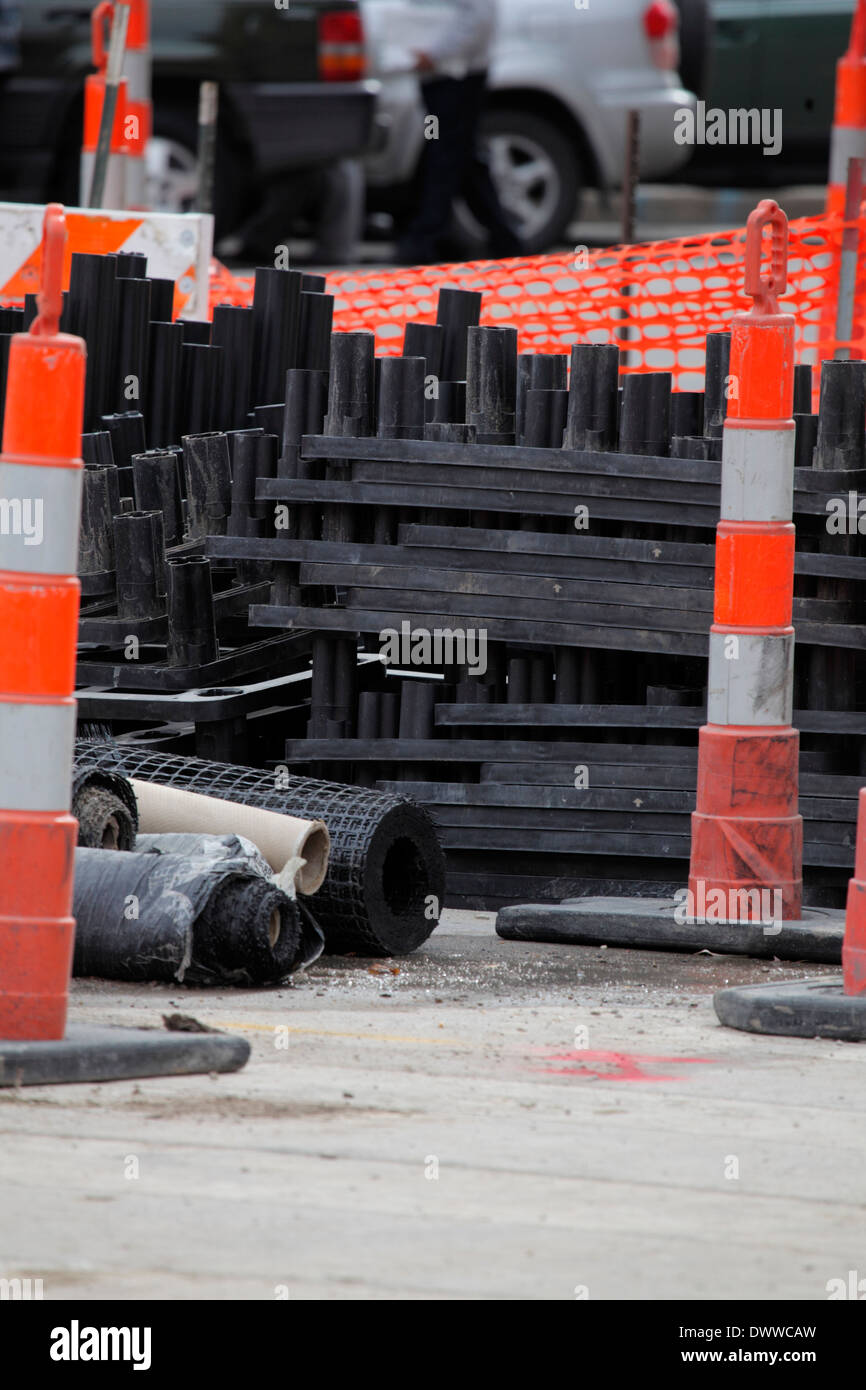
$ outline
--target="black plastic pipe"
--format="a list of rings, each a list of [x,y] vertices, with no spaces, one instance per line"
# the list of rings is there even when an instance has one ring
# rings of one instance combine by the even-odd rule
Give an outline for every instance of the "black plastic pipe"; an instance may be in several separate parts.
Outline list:
[[[150,450],[134,456],[132,461],[134,492],[136,510],[143,512],[159,510],[163,517],[165,547],[170,547],[179,543],[183,536],[183,515],[176,452],[171,450]]]
[[[215,421],[224,430],[243,428],[250,408],[253,330],[253,312],[251,308],[221,305],[214,308],[211,345],[223,349],[221,383]]]
[[[186,481],[188,530],[190,537],[199,538],[209,535],[225,535],[228,516],[231,508],[232,485],[228,441],[224,432],[209,432],[200,434],[183,436],[183,462]]]
[[[616,345],[598,344],[576,344],[572,346],[569,388],[569,402],[565,441],[566,448],[581,450],[589,447],[607,451],[615,447],[618,428],[619,349]],[[587,440],[591,431],[597,438]]]
[[[179,404],[181,397],[181,355],[183,343],[183,331],[180,325],[169,322],[152,320],[150,324],[148,362],[144,410],[147,445],[151,448],[164,448],[178,442],[181,436]]]
[[[465,380],[467,376],[468,329],[479,324],[482,304],[481,292],[444,288],[439,290],[437,313],[437,322],[444,330],[441,370],[442,377],[448,380]]]
[[[114,516],[114,537],[116,562],[117,610],[120,617],[147,618],[158,616],[165,612],[165,569],[162,513],[158,511],[134,511]]]
[[[211,569],[210,561],[204,556],[187,556],[170,560],[167,565],[168,595],[168,646],[167,655],[169,664],[195,667],[208,664],[216,660],[219,654],[214,614]]]

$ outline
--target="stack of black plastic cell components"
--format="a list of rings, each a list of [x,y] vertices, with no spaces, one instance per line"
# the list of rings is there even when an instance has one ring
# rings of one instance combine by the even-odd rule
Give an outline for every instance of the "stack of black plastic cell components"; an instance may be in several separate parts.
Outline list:
[[[660,894],[685,882],[699,728],[704,714],[722,436],[726,404],[728,334],[708,338],[705,392],[675,392],[668,372],[623,373],[617,347],[577,343],[569,354],[520,355],[513,327],[479,327],[481,295],[455,289],[441,290],[437,323],[407,326],[403,356],[376,360],[372,333],[331,333],[332,301],[321,280],[289,271],[259,270],[252,309],[216,308],[213,325],[170,323],[169,304],[142,306],[154,286],[126,257],[82,257],[74,267],[64,324],[113,343],[88,393],[86,504],[82,532],[81,715],[146,751],[204,756],[265,769],[277,766],[410,797],[432,812],[447,851],[449,903],[482,906],[611,891]],[[823,363],[820,414],[813,414],[811,369],[797,368],[795,725],[801,729],[806,901],[839,904],[853,863],[856,797],[865,767],[863,561],[856,507],[866,476],[866,363]],[[91,276],[105,291],[98,324],[82,321]]]
[[[277,476],[283,410],[266,404],[283,395],[286,371],[300,361],[327,361],[333,304],[321,277],[269,270],[259,271],[254,308],[217,307],[213,322],[172,321],[174,284],[148,278],[143,255],[74,255],[61,328],[86,338],[88,355],[83,451],[85,465],[79,568],[82,590],[78,676],[81,719],[128,731],[153,721],[193,728],[195,751],[204,756],[244,760],[248,752],[248,717],[262,710],[294,701],[294,684],[308,682],[310,638],[250,628],[250,603],[267,601],[271,590],[268,564],[212,562],[203,553],[207,535],[273,536],[272,509],[255,500],[256,478]],[[36,305],[30,301],[23,310],[0,310],[0,401],[9,336],[30,324]]]

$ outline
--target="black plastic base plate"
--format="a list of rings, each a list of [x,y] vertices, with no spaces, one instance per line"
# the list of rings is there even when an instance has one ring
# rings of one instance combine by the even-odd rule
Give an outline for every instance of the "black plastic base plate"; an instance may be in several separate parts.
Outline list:
[[[714,994],[714,1007],[720,1022],[725,1026],[749,1032],[793,1037],[838,1039],[845,1041],[866,1041],[866,994],[851,996],[844,994],[842,977],[827,977],[822,979],[804,980],[787,983],[729,988]]]
[[[505,939],[581,945],[600,945],[686,952],[706,950],[716,953],[833,964],[840,964],[845,915],[843,909],[805,908],[801,921],[773,923],[767,926],[750,922],[677,921],[674,915],[678,905],[674,899],[589,897],[548,905],[510,906],[499,910],[495,931]]]
[[[22,1041],[0,1040],[0,1087],[108,1081],[171,1075],[237,1071],[246,1064],[251,1047],[245,1038],[223,1033],[192,1033],[69,1024],[65,1038],[55,1041]]]

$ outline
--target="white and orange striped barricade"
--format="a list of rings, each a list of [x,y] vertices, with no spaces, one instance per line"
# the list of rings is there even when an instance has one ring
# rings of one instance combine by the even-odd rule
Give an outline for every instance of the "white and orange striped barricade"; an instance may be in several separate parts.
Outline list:
[[[63,271],[63,288],[68,288],[71,255],[76,252],[100,254],[135,251],[147,257],[147,275],[155,278],[175,281],[174,317],[200,319],[209,318],[209,273],[213,242],[213,217],[205,213],[178,214],[75,208],[66,209],[67,238]],[[41,263],[43,204],[0,203],[0,302],[23,302],[24,296],[39,289]]]

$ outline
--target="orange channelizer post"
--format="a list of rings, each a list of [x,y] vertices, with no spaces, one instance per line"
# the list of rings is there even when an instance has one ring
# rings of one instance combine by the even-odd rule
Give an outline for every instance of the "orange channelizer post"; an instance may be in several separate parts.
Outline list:
[[[82,207],[88,207],[105,97],[107,61],[106,32],[114,13],[112,0],[103,0],[94,8],[91,19],[92,61],[97,71],[85,78],[83,136],[80,175],[80,202]],[[119,84],[117,102],[111,134],[111,143],[102,205],[113,210],[128,207],[130,157],[136,152],[135,143],[129,137],[130,131],[137,129],[137,122],[129,122],[128,84],[125,77]]]
[[[794,432],[793,416],[794,316],[778,312],[776,297],[786,290],[787,219],[776,203],[765,199],[748,219],[744,290],[754,301],[752,309],[732,322],[730,369],[732,397],[724,430],[720,521],[717,532],[714,620],[710,635],[707,724],[700,731],[696,812],[693,816],[689,886],[691,903],[724,903],[726,921],[766,919],[769,904],[773,917],[797,921],[802,915],[802,821],[798,813],[798,733],[791,727],[794,632],[791,625],[794,557],[793,494]],[[771,232],[771,266],[766,278],[760,272],[765,230]]]
[[[127,87],[125,130],[127,147],[127,207],[134,209],[147,209],[146,164],[147,148],[153,127],[152,98],[150,15],[150,0],[127,0],[130,10],[124,65]]]
[[[64,209],[56,204],[46,208],[38,315],[27,334],[15,334],[10,343],[0,487],[9,522],[0,540],[0,798],[0,1039],[47,1040],[64,1037],[74,932],[72,915],[73,863],[78,824],[69,813],[76,710],[73,692],[79,594],[76,570],[82,475],[81,446],[86,357],[83,340],[59,333],[63,258],[66,235]]]
[[[832,133],[826,209],[828,213],[844,214],[848,164],[849,159],[866,157],[866,0],[857,0],[857,8],[853,17],[849,48],[837,63],[836,96]]]
[[[866,995],[866,787],[860,791],[859,802],[854,876],[849,882],[846,911],[845,933],[842,952],[844,985],[844,992],[848,995]]]

